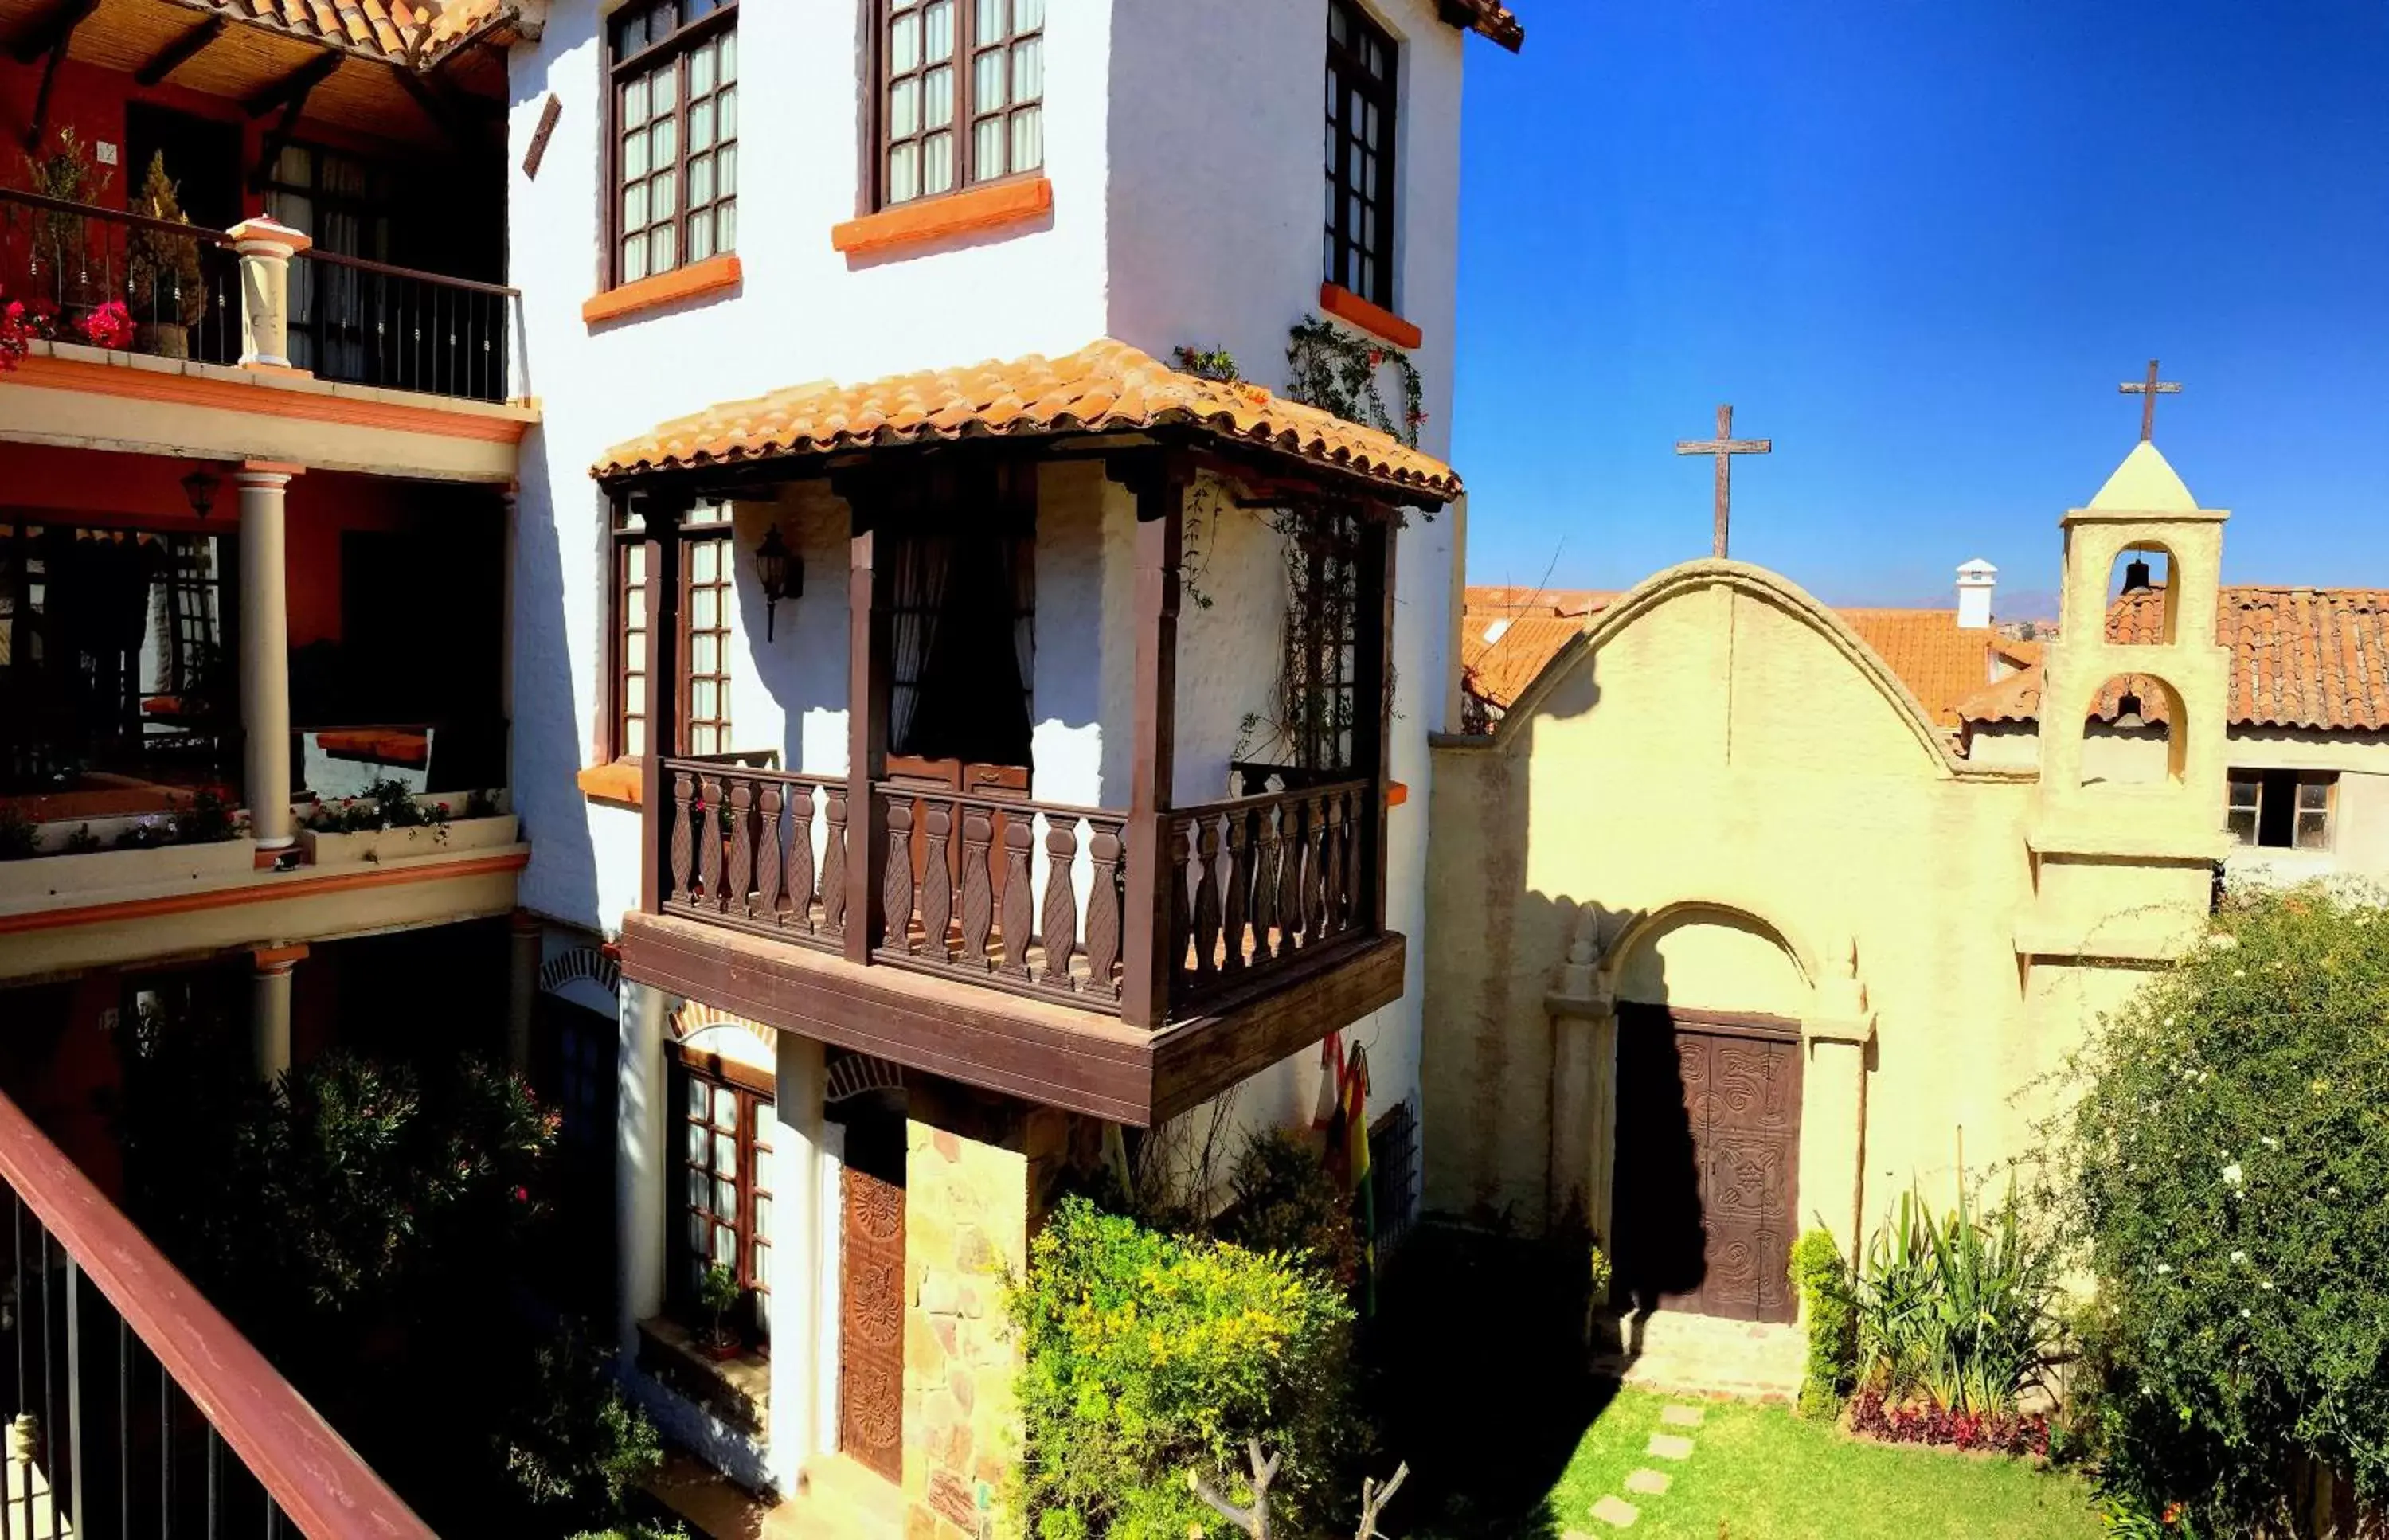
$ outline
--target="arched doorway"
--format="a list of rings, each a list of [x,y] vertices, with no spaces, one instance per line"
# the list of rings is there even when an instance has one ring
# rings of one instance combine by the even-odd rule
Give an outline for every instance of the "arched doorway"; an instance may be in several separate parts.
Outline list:
[[[1617,1004],[1616,1108],[1613,1199],[1614,1299],[1625,1308],[1671,1310],[1748,1320],[1789,1322],[1797,1309],[1786,1275],[1796,1215],[1802,1068],[1801,1021],[1809,983],[1780,934],[1737,911],[1692,907],[1667,914],[1623,937],[1613,961]]]

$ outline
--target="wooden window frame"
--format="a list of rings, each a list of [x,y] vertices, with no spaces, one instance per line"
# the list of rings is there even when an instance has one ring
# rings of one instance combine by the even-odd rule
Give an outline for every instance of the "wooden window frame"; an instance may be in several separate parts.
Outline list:
[[[2234,837],[2235,848],[2328,853],[2335,848],[2338,821],[2336,797],[2340,774],[2335,770],[2235,767],[2227,771],[2227,830]],[[2285,792],[2292,798],[2285,821],[2287,842],[2270,843],[2264,838],[2272,798]],[[2309,846],[2298,839],[2302,820],[2319,813],[2321,820],[2321,840]],[[2324,789],[2323,805],[2319,809],[2304,807],[2306,788],[2316,785]],[[2232,825],[2233,816],[2244,812],[2250,815],[2250,827],[2244,839]],[[2255,788],[2254,799],[2242,805],[2234,795],[2242,786]]]
[[[599,746],[601,762],[635,764],[645,757],[674,757],[689,753],[689,646],[688,550],[696,541],[718,540],[725,543],[720,583],[725,597],[721,627],[727,637],[735,635],[737,551],[732,513],[728,502],[700,503],[680,509],[667,525],[651,517],[658,510],[632,508],[620,494],[609,503],[609,563],[607,573],[605,676],[602,682],[603,727]],[[673,606],[669,731],[658,733],[656,681],[649,679],[645,694],[645,751],[632,753],[626,739],[626,678],[642,669],[645,659],[629,656],[627,624],[629,547],[647,545],[645,582],[652,585],[661,572],[671,572],[680,602]],[[644,590],[639,596],[643,620],[650,620],[656,613]],[[730,652],[725,646],[721,681],[728,686]],[[733,723],[725,710],[718,719],[726,732]]]
[[[757,1200],[776,1201],[766,1165],[775,1149],[764,1106],[776,1107],[776,1085],[772,1075],[739,1062],[674,1045],[668,1068],[674,1139],[671,1160],[672,1220],[669,1240],[668,1296],[683,1311],[699,1314],[687,1267],[695,1257],[687,1226],[691,1216],[699,1217],[708,1226],[705,1265],[711,1266],[713,1232],[721,1228],[732,1230],[738,1246],[740,1288],[768,1298],[772,1292],[767,1267],[756,1266]],[[713,1090],[729,1090],[736,1100],[737,1219],[724,1223],[710,1206],[699,1209],[687,1199],[687,1176],[701,1169],[690,1161],[686,1132],[695,1125],[686,1106],[688,1087],[694,1083],[708,1087],[708,1133],[717,1132],[709,1120]],[[768,1326],[750,1345],[768,1357]],[[709,1160],[701,1171],[709,1181],[715,1179]],[[766,1240],[761,1249],[772,1250],[777,1242]]]
[[[1399,42],[1357,0],[1327,0],[1331,26],[1326,40],[1325,82],[1335,114],[1322,126],[1334,135],[1324,169],[1326,185],[1335,194],[1333,211],[1323,225],[1322,280],[1388,312],[1396,310],[1395,268],[1401,52]],[[1347,109],[1360,99],[1377,108],[1383,129],[1382,143],[1374,147],[1377,158],[1375,186],[1362,189],[1352,179],[1350,164],[1354,149]],[[1335,41],[1331,25],[1337,15],[1385,49],[1388,67],[1383,80],[1373,75],[1350,44]],[[1350,227],[1350,198],[1356,192],[1369,201],[1377,215],[1375,240],[1365,244]],[[1375,282],[1359,282],[1359,259],[1364,257],[1375,266]]]
[[[864,13],[869,30],[867,76],[870,86],[864,115],[866,213],[922,206],[979,189],[1041,179],[1046,173],[1044,111],[1048,102],[1046,61],[1041,57],[1053,0],[1046,0],[1034,28],[1009,30],[992,45],[977,37],[977,0],[955,0],[955,45],[951,58],[954,73],[954,180],[948,188],[891,202],[888,194],[888,161],[894,144],[889,137],[888,98],[892,83],[888,38],[891,15],[889,0],[865,0]],[[1005,52],[1029,37],[1039,41],[1041,55],[1039,87],[1035,101],[1040,116],[1038,162],[1028,169],[1010,168],[1010,120],[1023,104],[1007,86],[1005,105],[999,111],[1005,125],[1006,172],[984,179],[974,176],[977,159],[976,133],[980,119],[998,115],[977,111],[976,57],[991,46]],[[904,74],[921,76],[936,63],[924,51],[916,68]],[[916,132],[905,138],[916,144],[931,131],[916,122]],[[1004,0],[1008,23],[1019,0]],[[916,13],[929,2],[922,0],[912,7]]]
[[[678,24],[670,35],[622,59],[614,57],[614,27],[624,14],[659,1],[641,0],[641,4],[621,6],[601,18],[599,58],[603,132],[600,224],[603,234],[599,276],[601,292],[689,267],[686,223],[692,210],[687,197],[687,164],[689,157],[687,55],[697,46],[736,28],[738,0],[717,0],[704,15]],[[657,270],[651,263],[637,281],[623,277],[622,170],[621,85],[632,78],[645,76],[668,61],[676,72],[673,113],[679,124],[675,138],[675,260],[671,267]],[[718,239],[709,257],[729,254],[736,245],[722,246]],[[707,207],[737,202],[735,189],[725,199],[718,196]],[[709,154],[725,142],[717,134]],[[688,0],[659,0],[684,7]],[[739,136],[734,133],[726,142],[737,146]],[[652,221],[641,228],[650,230],[659,222]]]
[[[729,665],[736,629],[733,622],[736,605],[736,552],[726,510],[719,522],[693,526],[684,523],[680,530],[675,563],[681,596],[675,659],[675,752],[696,756],[695,732],[700,725],[711,728],[717,736],[715,746],[701,752],[711,754],[728,752],[735,721],[728,706],[732,677]],[[695,554],[700,546],[718,546],[717,575],[707,586],[721,593],[715,625],[705,631],[721,639],[716,672],[699,677],[693,671],[694,642],[699,633],[694,623],[697,585],[694,574]],[[694,686],[701,678],[716,684],[716,716],[701,719],[693,715]]]

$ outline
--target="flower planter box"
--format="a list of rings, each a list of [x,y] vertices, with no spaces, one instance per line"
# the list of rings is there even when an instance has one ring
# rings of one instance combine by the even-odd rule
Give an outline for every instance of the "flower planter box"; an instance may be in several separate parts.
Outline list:
[[[209,843],[47,856],[0,863],[0,904],[51,898],[80,899],[119,890],[167,888],[177,885],[204,886],[250,873],[254,869],[253,844],[246,838]]]
[[[340,834],[301,829],[298,836],[308,862],[319,866],[373,862],[503,846],[517,842],[518,820],[512,814],[504,814],[478,819],[454,819],[443,825],[428,825]]]

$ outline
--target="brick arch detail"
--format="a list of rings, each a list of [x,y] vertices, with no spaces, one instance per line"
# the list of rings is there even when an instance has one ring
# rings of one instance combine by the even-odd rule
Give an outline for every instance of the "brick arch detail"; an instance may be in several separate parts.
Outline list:
[[[537,980],[543,991],[554,993],[569,983],[580,980],[590,980],[609,994],[619,997],[620,983],[619,964],[596,948],[576,947],[558,953],[541,965]]]

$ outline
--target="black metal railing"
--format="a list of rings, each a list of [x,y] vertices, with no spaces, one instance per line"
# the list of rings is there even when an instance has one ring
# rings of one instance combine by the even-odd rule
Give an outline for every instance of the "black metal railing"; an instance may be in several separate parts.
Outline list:
[[[126,1540],[134,1536],[305,1535],[313,1540],[431,1540],[431,1533],[257,1352],[8,1100],[0,1096],[0,1178],[7,1187],[6,1230],[0,1233],[0,1540],[52,1540],[62,1535]]]
[[[290,272],[291,362],[327,380],[487,401],[509,398],[508,343],[519,294],[513,287],[435,274],[320,249],[310,249],[294,260]]]
[[[232,363],[241,352],[239,261],[220,232],[0,187],[0,302],[23,301],[27,329],[36,337],[221,363]]]

